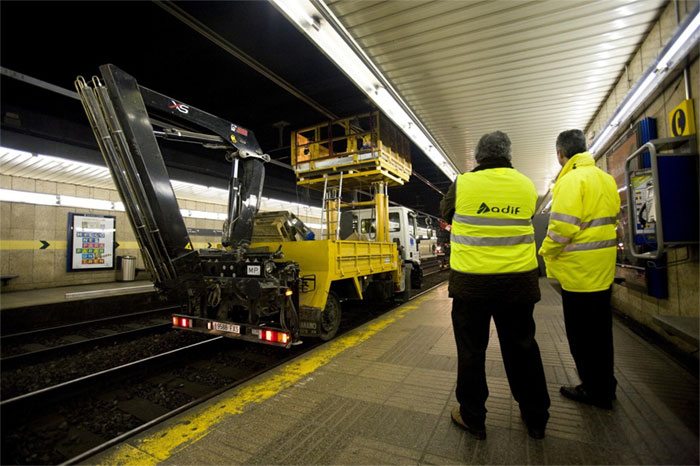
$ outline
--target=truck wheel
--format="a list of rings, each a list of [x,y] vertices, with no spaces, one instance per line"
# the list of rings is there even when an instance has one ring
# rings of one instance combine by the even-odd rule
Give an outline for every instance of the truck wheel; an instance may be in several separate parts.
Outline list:
[[[411,275],[412,269],[405,266],[404,271],[404,291],[400,292],[395,295],[395,300],[400,303],[404,303],[408,301],[410,297],[411,283]]]
[[[329,292],[325,308],[321,314],[320,331],[321,329],[320,338],[321,340],[326,341],[331,340],[336,334],[339,328],[341,319],[341,306],[338,298],[335,293]]]
[[[411,273],[411,287],[414,289],[421,289],[423,282],[423,271],[421,267],[415,264]]]

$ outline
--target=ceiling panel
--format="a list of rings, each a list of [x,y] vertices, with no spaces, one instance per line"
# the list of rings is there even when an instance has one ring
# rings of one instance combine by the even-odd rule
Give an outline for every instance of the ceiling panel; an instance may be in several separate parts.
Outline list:
[[[544,194],[559,169],[554,152],[554,142],[559,132],[573,128],[585,129],[616,84],[624,69],[659,16],[666,0],[575,0],[441,1],[423,2],[326,0],[327,4],[441,146],[460,170],[473,169],[473,149],[482,134],[497,130],[508,132],[513,143],[513,163],[535,182],[539,194]]]

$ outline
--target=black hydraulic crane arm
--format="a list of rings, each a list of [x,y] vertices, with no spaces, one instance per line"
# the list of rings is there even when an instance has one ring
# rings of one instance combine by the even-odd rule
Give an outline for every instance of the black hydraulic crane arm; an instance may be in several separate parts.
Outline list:
[[[195,142],[200,141],[204,143],[219,143],[220,147],[233,151],[239,158],[258,158],[265,161],[269,161],[269,156],[263,153],[252,131],[164,95],[142,86],[138,86],[138,90],[142,97],[145,107],[197,125],[213,132],[216,136],[205,135],[198,133],[173,129],[167,129],[162,136],[167,138],[180,139],[188,139]],[[114,70],[124,73],[111,65],[101,67],[106,83],[109,89],[109,80],[118,77]],[[105,74],[106,69],[112,70],[112,74]]]
[[[222,242],[226,246],[248,246],[252,234],[253,220],[259,206],[264,178],[264,162],[269,161],[269,156],[263,153],[252,131],[139,85],[133,77],[112,64],[100,66],[104,84],[97,78],[93,78],[91,88],[81,76],[76,81],[76,87],[103,155],[121,196],[144,258],[144,263],[158,284],[170,283],[174,286],[184,280],[188,285],[197,287],[202,278],[201,266],[198,254],[194,251],[176,200],[156,137],[199,143],[206,147],[224,150],[228,161],[232,161],[232,171],[229,185],[229,207]],[[164,126],[149,116],[149,110],[154,113],[195,125],[211,132],[210,134],[165,127],[160,131],[154,130],[153,125]]]

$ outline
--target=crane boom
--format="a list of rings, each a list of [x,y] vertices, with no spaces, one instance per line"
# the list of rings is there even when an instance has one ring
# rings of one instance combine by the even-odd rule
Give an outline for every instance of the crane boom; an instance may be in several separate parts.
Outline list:
[[[250,249],[255,215],[259,208],[265,174],[264,163],[270,159],[260,148],[253,131],[215,116],[178,100],[139,85],[134,78],[112,64],[100,66],[102,80],[94,76],[91,87],[81,76],[76,79],[75,85],[98,144],[119,192],[144,260],[144,264],[161,293],[182,298],[187,303],[187,316],[198,316],[197,324],[232,333],[239,338],[257,341],[261,339],[261,329],[273,329],[279,337],[265,342],[286,347],[298,339],[298,299],[295,295],[299,285],[299,271],[296,262],[279,262],[283,255],[278,251]],[[222,248],[194,250],[178,205],[159,146],[157,138],[198,143],[207,148],[222,151],[227,161],[231,162],[227,218],[223,226]],[[160,122],[161,117],[168,121],[175,121],[184,128]],[[181,317],[174,316],[173,324],[183,327]],[[194,321],[184,316],[185,328]],[[207,132],[191,131],[192,126]]]

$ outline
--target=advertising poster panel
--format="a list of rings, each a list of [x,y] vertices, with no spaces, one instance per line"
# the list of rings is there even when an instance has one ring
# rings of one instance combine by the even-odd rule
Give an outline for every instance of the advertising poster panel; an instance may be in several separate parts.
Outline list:
[[[68,271],[93,270],[97,269],[101,270],[114,269],[115,265],[114,255],[115,243],[115,232],[116,220],[114,216],[89,214],[69,213],[68,232]]]

